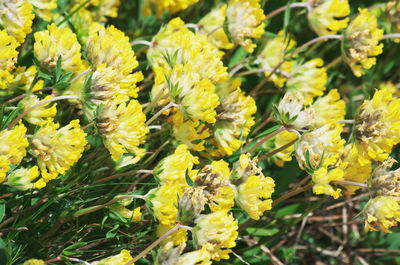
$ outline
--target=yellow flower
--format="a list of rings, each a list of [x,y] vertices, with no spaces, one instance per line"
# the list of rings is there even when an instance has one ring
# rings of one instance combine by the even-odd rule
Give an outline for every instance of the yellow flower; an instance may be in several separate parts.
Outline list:
[[[350,66],[355,76],[360,77],[365,73],[363,68],[370,69],[376,62],[376,56],[382,53],[383,49],[383,44],[378,42],[382,39],[383,34],[383,30],[379,29],[376,17],[371,14],[367,9],[360,9],[360,14],[352,21],[351,21],[344,34],[343,46],[344,54],[343,52],[344,59]]]
[[[363,211],[364,216],[365,220],[365,230],[366,232],[370,230],[375,231],[381,230],[386,233],[390,233],[389,228],[393,226],[397,226],[397,224],[400,220],[400,206],[398,200],[398,198],[390,196],[379,196],[369,200]]]
[[[272,206],[271,196],[274,191],[275,184],[273,179],[269,177],[264,177],[264,175],[253,175],[248,178],[245,183],[238,186],[238,193],[236,199],[238,205],[248,213],[252,219],[257,220],[261,217],[266,210],[270,210]]]
[[[296,130],[300,130],[309,126],[314,123],[316,114],[312,107],[304,108],[304,98],[298,91],[294,92],[288,91],[284,96],[280,102],[276,109],[277,110],[276,117],[279,122],[287,128],[292,128]]]
[[[48,103],[29,111],[29,113],[23,117],[25,120],[32,124],[38,125],[42,125],[42,124],[52,120],[55,116],[57,111],[56,104],[54,103]],[[32,95],[25,97],[22,101],[21,99],[20,103],[25,111],[32,107],[33,106],[39,103],[52,98],[52,96],[48,95],[42,100],[40,100],[37,96],[32,94]]]
[[[5,30],[0,30],[0,89],[6,89],[8,84],[14,80],[13,76],[10,72],[14,69],[14,66],[17,61],[18,51],[15,49],[20,45],[13,37],[9,36]]]
[[[222,211],[218,211],[206,215],[198,221],[194,229],[194,238],[198,246],[201,247],[205,245],[210,254],[212,259],[218,261],[221,259],[229,259],[229,254],[232,248],[236,246],[235,240],[237,239],[238,235],[237,228],[238,230],[238,222],[234,219],[232,215]]]
[[[135,84],[142,80],[144,75],[140,72],[131,73],[139,65],[129,42],[129,38],[124,33],[113,26],[109,26],[107,29],[97,23],[92,27],[92,31],[87,43],[87,56],[94,69],[92,84],[90,90],[96,94],[94,96],[96,100],[107,100],[111,97],[115,98],[120,95],[137,98],[138,89]]]
[[[248,53],[252,53],[256,46],[250,38],[261,38],[264,32],[264,28],[265,24],[262,22],[265,20],[265,16],[261,7],[258,0],[230,0],[228,6],[226,10],[226,14],[228,25],[228,29],[230,36],[235,44],[241,45]]]
[[[250,96],[246,96],[240,89],[241,81],[240,79],[234,79],[234,80],[227,82],[216,87],[216,92],[219,96],[220,104],[217,109],[217,120],[213,127],[214,135],[215,139],[210,143],[218,148],[216,150],[212,150],[211,154],[215,156],[230,155],[241,147],[244,143],[243,139],[248,136],[251,128],[254,124],[254,114],[256,113],[257,109],[254,99]]]
[[[31,139],[31,148],[35,157],[36,155],[38,165],[41,171],[41,177],[35,184],[35,188],[43,188],[46,184],[49,181],[56,178],[59,174],[63,174],[75,164],[80,158],[83,152],[87,142],[86,139],[86,134],[80,127],[79,120],[72,120],[69,124],[59,129],[59,125],[51,121],[41,127]]]
[[[284,31],[280,31],[277,36],[273,38],[269,38],[266,43],[256,62],[260,64],[262,69],[271,69],[270,71],[266,71],[265,74],[268,77],[272,70],[282,61],[282,46],[287,50],[291,50],[296,46],[296,42],[291,35],[288,34],[284,44]],[[271,76],[270,80],[276,84],[277,86],[282,87],[286,81],[288,77],[279,73],[275,73]],[[281,72],[290,73],[292,69],[293,65],[293,61],[285,60],[285,62],[281,65],[279,69]]]
[[[162,241],[162,244],[166,244],[170,242],[171,242],[176,246],[186,242],[187,240],[187,230],[182,228],[176,231],[167,237]],[[158,224],[156,230],[156,234],[159,238],[173,228],[177,224],[169,225]]]
[[[400,134],[396,133],[400,130],[400,99],[393,99],[392,95],[388,90],[384,89],[382,90],[377,90],[371,100],[366,100],[362,105],[358,116],[355,122],[355,129],[354,133],[356,141],[356,146],[360,155],[360,163],[363,165],[371,159],[378,161],[384,161],[389,155],[391,153],[392,147],[400,142]]]
[[[203,188],[203,194],[206,201],[205,202],[209,204],[211,211],[215,212],[218,211],[222,211],[229,212],[234,205],[234,190],[231,185],[229,181],[230,170],[228,163],[223,160],[218,161],[213,161],[210,165],[206,165],[194,178],[194,186],[196,187]]]
[[[359,160],[359,155],[357,149],[354,145],[347,145],[345,148],[343,163],[347,166],[343,168],[344,172],[344,180],[356,182],[361,183],[366,183],[370,175],[372,170],[371,163],[368,159],[364,165],[360,164]],[[348,185],[344,185],[348,194],[353,194],[357,190],[361,188],[358,186]]]
[[[148,132],[148,129],[145,125],[146,117],[142,111],[142,108],[139,102],[135,100],[131,100],[127,103],[115,104],[111,103],[102,108],[99,114],[99,119],[97,125],[102,136],[104,144],[111,154],[112,159],[115,161],[119,160],[123,154],[130,152],[133,159],[132,163],[138,162],[145,153],[145,149],[139,147],[139,145],[145,143],[145,137]]]
[[[167,182],[155,189],[149,197],[150,205],[155,217],[156,217],[160,224],[167,226],[174,226],[177,222],[177,218],[178,210],[176,206],[178,205],[177,196],[182,197],[185,185],[178,183]],[[188,187],[188,185],[185,186]]]
[[[206,35],[209,42],[219,49],[230,49],[234,46],[229,40],[228,36],[227,36],[222,27],[224,23],[225,19],[226,10],[227,6],[223,4],[222,6],[214,9],[201,19],[198,23],[199,30],[199,34]]]
[[[211,260],[210,262],[211,256],[207,249],[207,246],[203,246],[201,249],[195,250],[184,254],[180,256],[175,264],[178,265],[210,265],[212,264]]]
[[[7,178],[6,184],[19,190],[24,191],[30,189],[34,187],[33,181],[38,178],[40,174],[39,170],[37,166],[33,166],[32,168],[28,169],[24,168],[20,168],[12,172]]]
[[[193,72],[200,75],[200,79],[208,79],[214,84],[221,83],[228,79],[227,68],[223,66],[222,57],[224,53],[220,51],[208,41],[206,36],[195,34],[187,29],[184,25],[184,22],[179,18],[175,18],[169,22],[166,26],[162,28],[152,41],[154,44],[148,51],[147,56],[153,68],[157,66],[162,67],[169,70],[170,66],[165,57],[177,58],[172,64],[189,64],[192,66]]]
[[[14,79],[12,83],[9,83],[7,88],[9,91],[13,91],[18,90],[28,91],[32,83],[37,72],[37,71],[34,65],[33,65],[29,67],[28,68],[19,66],[15,69],[14,74]],[[39,79],[32,89],[32,92],[42,89],[44,81]]]
[[[133,258],[128,250],[123,249],[120,253],[120,254],[108,257],[108,258],[100,260],[97,264],[98,265],[122,265],[127,263],[131,261]],[[134,265],[134,263],[132,264]]]
[[[314,109],[315,113],[315,120],[313,124],[315,127],[319,127],[329,123],[344,120],[346,112],[346,106],[344,100],[340,99],[340,95],[336,89],[331,89],[327,95],[319,98],[312,104],[312,108]]]
[[[311,28],[320,36],[332,34],[336,34],[340,30],[347,27],[348,22],[349,18],[344,18],[350,14],[350,8],[349,4],[347,0],[317,0],[315,1],[311,1],[313,6],[308,14],[308,18]]]
[[[23,43],[27,34],[29,34],[32,30],[32,22],[34,18],[33,10],[33,6],[27,1],[21,0],[4,0],[0,2],[0,23],[6,30],[9,35],[14,37],[19,43]]]
[[[56,15],[57,14],[50,12],[53,10],[57,8],[57,0],[27,0],[34,6],[35,10],[35,14],[36,13],[43,19],[47,21],[49,21],[53,19]]]
[[[319,168],[322,159],[323,157],[322,167],[327,167],[327,166],[336,164],[343,151],[345,140],[341,138],[341,134],[343,129],[341,125],[337,123],[330,123],[318,128],[312,130],[303,134],[300,139],[299,145],[295,153],[298,163],[303,170],[308,164],[306,160],[307,156],[309,156],[309,162],[311,166],[315,168]]]
[[[168,11],[172,14],[173,14],[186,9],[187,8],[191,5],[196,3],[200,0],[144,0],[143,7],[143,15],[146,16],[151,15],[152,11],[155,10],[155,12],[158,18],[159,18],[167,11]]]
[[[187,150],[188,148],[186,145],[182,144],[178,146],[173,154],[166,157],[160,162],[154,170],[154,176],[159,180],[161,184],[169,183],[186,184],[186,172],[191,176],[197,172],[192,170],[193,166],[199,163],[198,158],[194,156]]]
[[[0,132],[0,184],[5,180],[6,174],[10,169],[10,165],[17,165],[22,159],[26,154],[26,148],[29,144],[26,138],[25,139],[25,134],[27,130],[24,125],[20,123],[10,130],[6,129]]]
[[[214,92],[215,88],[209,79],[201,79],[199,75],[193,71],[192,65],[188,64],[182,65],[181,63],[173,66],[172,70],[162,72],[156,71],[157,75],[161,75],[165,77],[163,79],[158,76],[156,78],[157,82],[163,82],[155,85],[160,86],[168,86],[170,96],[176,104],[179,104],[179,108],[184,115],[193,120],[201,120],[210,123],[214,123],[216,113],[215,109],[219,104],[218,97]]]
[[[314,193],[318,195],[320,194],[324,194],[332,196],[334,199],[338,199],[340,197],[341,193],[341,189],[337,188],[335,188],[330,184],[332,181],[341,180],[343,179],[344,173],[342,167],[345,164],[341,164],[341,167],[338,167],[331,170],[329,170],[325,167],[321,167],[320,169],[316,170],[312,176],[313,188]]]
[[[35,40],[34,47],[34,54],[42,66],[48,69],[54,69],[60,56],[62,57],[61,68],[68,72],[76,72],[83,68],[83,62],[81,58],[81,47],[74,33],[68,28],[58,28],[54,23],[47,26],[47,30],[35,32],[34,36]]]
[[[379,89],[381,90],[385,89],[389,91],[389,92],[393,94],[393,96],[399,98],[400,96],[400,91],[398,86],[394,84],[390,81],[386,81],[388,82],[383,82],[379,84]]]
[[[300,92],[304,96],[305,100],[304,104],[308,105],[312,102],[313,98],[318,96],[322,96],[325,89],[325,85],[327,81],[327,75],[325,67],[323,67],[324,63],[321,58],[316,58],[308,61],[302,64],[298,63],[294,64],[291,72],[286,84],[288,90],[292,90]]]
[[[298,136],[294,133],[286,130],[277,134],[274,139],[274,149],[279,148],[289,143],[298,138]],[[274,161],[278,166],[283,167],[285,162],[291,161],[292,159],[292,155],[291,155],[294,149],[294,144],[279,152],[274,156],[279,159]]]
[[[176,141],[181,144],[185,144],[190,150],[199,151],[203,151],[204,147],[205,139],[210,136],[209,130],[205,124],[200,124],[200,122],[196,120],[191,120],[187,118],[178,110],[173,116],[172,121],[173,119],[173,135]]]
[[[107,21],[106,17],[112,17],[114,18],[118,16],[118,7],[120,4],[120,0],[92,0],[88,2],[84,9],[86,10],[90,10],[90,15],[92,19],[92,21],[97,22],[105,22]],[[76,4],[72,10],[85,2],[87,0],[77,0]]]
[[[45,265],[45,262],[43,260],[35,259],[30,259],[26,261],[22,264],[25,265]]]

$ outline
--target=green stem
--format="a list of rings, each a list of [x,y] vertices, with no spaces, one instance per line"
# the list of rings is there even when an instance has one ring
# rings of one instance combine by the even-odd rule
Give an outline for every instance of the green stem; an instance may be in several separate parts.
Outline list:
[[[83,7],[88,3],[89,3],[90,0],[87,0],[84,2],[75,9],[64,18],[63,20],[56,24],[57,27],[61,26],[64,23],[76,13]]]

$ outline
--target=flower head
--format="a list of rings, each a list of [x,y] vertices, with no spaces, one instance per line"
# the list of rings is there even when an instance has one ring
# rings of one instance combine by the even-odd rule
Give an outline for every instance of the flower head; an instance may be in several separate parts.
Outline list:
[[[187,8],[191,5],[199,1],[197,0],[167,0],[169,1],[161,0],[145,0],[143,6],[143,14],[146,15],[150,15],[152,12],[152,10],[155,10],[156,15],[160,18],[166,11],[168,11],[173,14],[186,9]]]
[[[400,114],[400,99],[394,99],[389,91],[385,89],[381,90],[377,90],[371,100],[366,100],[362,105],[358,116],[355,123],[355,130],[354,134],[356,139],[356,146],[360,155],[360,163],[365,164],[370,159],[381,161],[385,160],[391,152],[393,146],[400,142],[400,135],[397,133],[400,129],[400,121],[398,118]]]
[[[314,123],[316,114],[312,107],[304,108],[304,99],[302,95],[298,92],[287,92],[284,96],[276,109],[275,115],[277,116],[277,120],[283,124],[286,128],[292,128],[296,130],[299,130],[307,127]]]
[[[370,188],[372,197],[379,196],[391,196],[395,197],[400,198],[400,169],[394,170],[389,170],[396,161],[390,158],[385,161],[376,167],[373,172],[370,181]]]
[[[364,74],[363,68],[370,69],[376,62],[376,56],[382,53],[383,49],[383,44],[378,44],[383,35],[383,30],[379,29],[376,17],[371,14],[367,9],[360,9],[360,14],[352,21],[350,23],[345,32],[343,43],[344,58],[351,68],[355,76],[359,77]]]
[[[174,153],[164,158],[157,166],[154,170],[154,176],[158,179],[161,184],[169,183],[186,184],[186,174],[192,176],[197,172],[192,170],[194,165],[199,163],[198,158],[192,155],[188,149],[187,145],[181,144],[176,148]]]
[[[210,135],[209,130],[206,125],[196,120],[191,120],[188,118],[178,110],[172,117],[173,127],[173,135],[176,141],[181,144],[185,144],[190,150],[199,151],[204,151],[204,146],[205,141]]]
[[[57,0],[28,0],[28,2],[29,2],[33,5],[35,13],[37,14],[43,19],[47,21],[53,20],[51,19],[56,16],[51,11],[57,8]]]
[[[311,28],[320,36],[332,34],[336,34],[340,30],[347,27],[348,22],[349,18],[344,18],[350,14],[350,8],[348,0],[314,0],[309,2],[313,3],[310,11],[308,14],[308,19],[310,23]]]
[[[145,152],[145,149],[138,147],[145,142],[145,137],[148,132],[148,129],[145,125],[146,118],[138,101],[134,100],[131,100],[127,103],[115,104],[111,103],[103,107],[100,112],[97,124],[101,135],[102,135],[104,144],[111,154],[112,159],[115,161],[119,160],[123,154],[130,153],[133,158],[132,164],[138,162]]]
[[[327,81],[327,75],[325,67],[323,67],[324,62],[321,58],[316,58],[308,61],[304,63],[295,63],[293,66],[290,78],[288,78],[286,85],[288,90],[296,91],[302,94],[305,99],[305,104],[307,105],[311,103],[314,97],[322,96],[326,88],[325,85]]]
[[[363,211],[363,213],[365,220],[365,231],[370,231],[368,230],[376,231],[380,230],[386,233],[390,233],[389,228],[393,226],[397,226],[397,224],[400,220],[400,206],[398,200],[398,198],[390,196],[379,196],[369,200]]]
[[[210,254],[212,259],[219,261],[221,259],[229,259],[229,254],[232,248],[236,246],[235,240],[237,239],[238,235],[237,228],[238,230],[238,224],[232,215],[222,211],[219,211],[206,215],[198,221],[194,230],[194,238],[196,242],[199,247],[206,246]]]
[[[9,36],[5,30],[0,30],[0,89],[6,89],[8,84],[12,82],[14,79],[11,73],[15,66],[14,66],[17,61],[18,51],[15,49],[20,45],[13,37]]]
[[[48,103],[34,109],[30,110],[28,114],[24,116],[25,120],[32,124],[38,125],[42,125],[42,124],[52,120],[55,116],[57,111],[56,104]],[[23,109],[26,110],[39,103],[47,100],[52,98],[52,96],[47,96],[42,100],[41,100],[35,95],[30,95],[29,97],[25,97],[24,99],[20,101],[20,104],[22,104]]]
[[[277,134],[274,138],[274,149],[279,148],[290,143],[291,142],[297,139],[298,139],[298,137],[296,133],[285,130]],[[294,144],[279,152],[275,155],[277,159],[273,161],[278,165],[278,166],[283,167],[285,162],[291,161],[292,159],[292,154],[294,150]]]
[[[0,183],[4,181],[7,173],[10,169],[10,165],[17,165],[22,159],[26,154],[26,148],[29,144],[26,138],[25,139],[25,134],[27,130],[25,126],[21,123],[10,129],[6,129],[0,132]]]
[[[199,28],[199,34],[205,35],[208,37],[208,41],[212,44],[219,49],[230,49],[234,46],[230,41],[223,28],[222,28],[225,21],[225,17],[227,5],[222,5],[222,6],[214,9],[205,16],[198,22]]]
[[[247,52],[252,53],[256,46],[250,38],[260,38],[264,32],[264,28],[265,24],[262,22],[265,20],[265,16],[261,7],[258,0],[230,0],[228,6],[226,10],[226,14],[228,25],[228,29],[230,36],[235,44],[241,45]]]
[[[171,99],[177,104],[179,104],[179,108],[184,115],[193,120],[199,120],[214,124],[216,112],[215,108],[219,105],[218,96],[214,93],[215,87],[209,79],[202,79],[193,69],[191,64],[175,64],[171,71],[156,71],[157,76],[155,81],[162,82],[155,85],[162,86],[167,85]]]
[[[123,249],[119,254],[100,260],[97,264],[98,265],[118,265],[125,264],[131,261],[133,258],[128,250]]]
[[[312,130],[303,134],[300,139],[299,145],[295,152],[295,154],[301,168],[305,168],[309,167],[309,165],[315,169],[318,168],[336,164],[343,151],[345,140],[340,137],[341,133],[343,129],[341,125],[337,123],[330,123],[318,128]]]
[[[312,177],[313,186],[313,190],[315,194],[326,194],[331,196],[335,199],[339,198],[341,194],[341,189],[337,188],[334,188],[331,184],[332,181],[341,180],[343,179],[344,173],[342,168],[340,167],[335,168],[330,170],[325,167],[322,167],[315,171]]]
[[[356,147],[353,145],[347,145],[345,148],[344,154],[342,159],[344,164],[347,165],[343,168],[344,174],[343,179],[349,181],[361,183],[366,183],[371,173],[372,169],[370,160],[364,162],[367,162],[363,164],[360,163],[359,154]],[[344,185],[348,194],[352,194],[361,187],[351,185]]]
[[[327,95],[319,98],[312,104],[312,106],[315,112],[315,120],[312,126],[319,127],[331,122],[336,122],[344,119],[346,111],[345,112],[346,107],[345,103],[341,98],[340,100],[340,95],[336,89],[331,89]]]
[[[34,187],[33,181],[38,178],[40,174],[39,170],[37,166],[34,166],[29,169],[25,168],[20,168],[15,170],[8,176],[6,181],[5,184],[15,188],[19,190],[24,191],[30,189]]]
[[[263,69],[273,69],[281,62],[283,54],[282,51],[282,46],[286,50],[290,50],[296,46],[296,42],[291,35],[287,35],[286,40],[284,37],[284,31],[280,31],[277,36],[273,38],[269,38],[266,43],[256,62],[259,62]],[[292,69],[294,62],[289,60],[285,60],[283,64],[279,68],[280,72],[274,73],[270,78],[272,82],[281,87],[283,86],[287,79],[287,77],[280,73],[290,73]],[[267,77],[272,72],[270,71],[266,71],[265,74]]]
[[[191,64],[193,72],[199,74],[200,79],[208,79],[214,84],[222,83],[228,79],[227,68],[223,66],[222,58],[223,53],[207,40],[206,36],[193,33],[184,26],[184,22],[179,18],[175,18],[168,23],[165,27],[161,28],[158,34],[154,36],[152,43],[154,43],[153,47],[148,51],[147,56],[152,66],[152,67],[159,66],[165,69],[169,69],[172,65],[165,58],[170,58],[173,62],[172,66],[176,64]]]
[[[254,124],[254,115],[257,109],[254,99],[250,96],[246,96],[240,89],[241,81],[240,79],[233,79],[235,80],[216,86],[216,92],[219,97],[220,104],[217,108],[217,120],[213,127],[214,136],[215,140],[212,141],[217,149],[212,151],[212,155],[217,156],[231,154],[242,146],[244,142],[239,137],[247,137],[251,128]]]
[[[2,0],[0,3],[0,23],[6,30],[9,35],[14,37],[19,43],[23,43],[27,34],[29,34],[32,30],[32,24],[34,17],[33,11],[33,7],[28,1],[20,0]]]
[[[56,178],[59,174],[63,174],[75,164],[80,158],[83,152],[87,142],[86,139],[86,134],[80,127],[79,120],[72,120],[69,124],[59,129],[60,125],[51,121],[42,126],[31,139],[31,148],[35,157],[36,155],[38,165],[41,171],[41,178],[35,184],[35,188],[43,188],[46,184],[49,181]]]
[[[79,72],[83,67],[83,61],[81,58],[81,47],[75,34],[68,28],[59,28],[53,23],[47,26],[47,30],[35,32],[34,36],[35,40],[34,47],[34,54],[37,59],[44,68],[51,69],[55,68],[60,57],[62,58],[61,67],[64,71],[71,72]]]

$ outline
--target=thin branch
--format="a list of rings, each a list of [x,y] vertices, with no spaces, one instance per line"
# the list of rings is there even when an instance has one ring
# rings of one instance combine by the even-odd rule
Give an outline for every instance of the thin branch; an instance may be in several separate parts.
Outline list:
[[[394,34],[389,34],[383,35],[382,40],[384,40],[396,38],[400,38],[400,33],[392,33]]]
[[[265,20],[267,20],[271,18],[280,13],[284,12],[288,6],[286,5],[285,5],[273,11],[267,15]],[[308,2],[304,2],[306,3],[293,3],[289,5],[289,8],[302,8],[304,7],[309,8],[309,6]]]
[[[260,146],[265,142],[268,140],[281,132],[286,130],[286,129],[283,125],[282,127],[275,131],[271,133],[265,137],[261,139],[250,149],[249,153],[252,153]]]

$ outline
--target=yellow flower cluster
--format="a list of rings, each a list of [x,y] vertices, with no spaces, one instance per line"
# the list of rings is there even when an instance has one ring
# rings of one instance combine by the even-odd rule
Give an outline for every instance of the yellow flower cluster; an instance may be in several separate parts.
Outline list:
[[[250,38],[260,38],[264,32],[264,28],[265,24],[262,22],[265,20],[265,16],[261,7],[258,0],[230,0],[227,7],[226,11],[226,15],[228,27],[229,34],[235,44],[238,44],[244,48],[247,52],[252,53],[256,46]]]
[[[5,30],[0,30],[0,89],[6,89],[7,85],[14,80],[13,76],[10,71],[13,70],[17,59],[18,53],[16,49],[19,45],[19,44],[13,37],[9,36]]]
[[[32,138],[30,142],[32,150],[37,160],[38,165],[41,171],[41,178],[35,182],[35,188],[43,188],[49,180],[56,179],[59,174],[63,175],[70,167],[78,161],[82,154],[87,142],[85,138],[86,134],[81,129],[78,120],[72,120],[69,124],[61,128],[60,125],[50,121],[38,130]]]
[[[166,11],[168,11],[173,14],[186,9],[187,8],[191,5],[199,1],[197,0],[145,0],[143,4],[143,9],[142,11],[144,15],[150,15],[154,9],[157,16],[157,17],[161,17]]]
[[[0,132],[0,183],[4,181],[6,177],[6,173],[10,170],[10,165],[17,165],[22,159],[26,154],[26,148],[29,144],[25,136],[27,130],[25,126],[21,123],[10,130],[6,129]]]
[[[312,3],[311,9],[308,13],[308,18],[311,28],[320,36],[331,34],[336,34],[340,30],[347,27],[348,22],[349,18],[344,18],[350,14],[350,8],[349,4],[347,0],[317,0],[315,1],[307,1]]]
[[[363,68],[370,69],[376,62],[376,56],[382,53],[383,49],[383,44],[379,44],[379,42],[382,38],[383,34],[383,30],[379,29],[376,17],[371,14],[367,9],[361,9],[359,15],[352,21],[351,21],[344,34],[343,45],[344,52],[343,55],[345,60],[351,68],[355,76],[359,77],[364,74]]]
[[[27,34],[29,34],[32,30],[32,23],[35,16],[33,13],[33,7],[28,1],[20,0],[5,0],[0,3],[0,23],[6,30],[8,34],[16,39],[19,43],[23,43]]]

